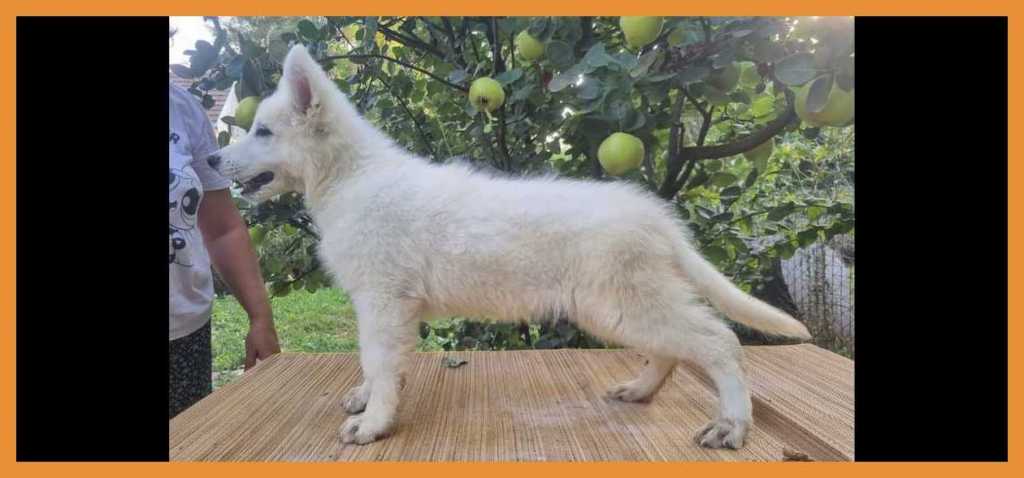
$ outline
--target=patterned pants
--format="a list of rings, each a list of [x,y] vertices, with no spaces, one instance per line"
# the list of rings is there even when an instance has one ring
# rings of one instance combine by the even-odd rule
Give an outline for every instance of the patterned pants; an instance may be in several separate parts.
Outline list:
[[[203,327],[187,336],[169,341],[169,418],[172,418],[204,397],[212,392],[212,364],[211,325],[209,320]]]

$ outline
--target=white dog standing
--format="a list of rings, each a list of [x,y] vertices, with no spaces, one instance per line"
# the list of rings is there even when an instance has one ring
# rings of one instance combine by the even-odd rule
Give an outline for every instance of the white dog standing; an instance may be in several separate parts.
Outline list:
[[[261,103],[249,134],[209,159],[212,166],[243,184],[243,194],[258,201],[289,191],[303,192],[308,210],[322,233],[319,255],[338,285],[349,293],[357,312],[363,383],[348,392],[343,405],[351,415],[340,428],[343,442],[365,444],[386,436],[394,429],[402,372],[414,350],[420,321],[430,317],[458,315],[517,321],[563,313],[594,336],[643,351],[650,360],[637,378],[611,388],[608,396],[625,401],[645,401],[655,394],[679,361],[688,361],[703,368],[715,383],[720,401],[718,417],[696,435],[697,442],[706,447],[741,447],[751,423],[751,401],[741,366],[742,352],[736,335],[699,300],[704,296],[731,319],[771,334],[809,339],[809,332],[800,322],[739,290],[699,255],[666,203],[630,184],[547,178],[495,178],[458,165],[436,165],[406,152],[362,117],[301,45],[288,53],[280,88]]]

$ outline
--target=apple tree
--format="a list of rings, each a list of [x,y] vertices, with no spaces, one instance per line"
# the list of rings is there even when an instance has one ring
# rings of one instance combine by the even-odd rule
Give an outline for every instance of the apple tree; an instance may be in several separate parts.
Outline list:
[[[279,17],[219,19],[208,17],[217,41],[196,46],[189,65],[171,65],[176,74],[194,79],[193,92],[205,100],[209,90],[234,87],[239,99],[269,95],[280,79],[283,58],[291,44],[303,43],[366,117],[411,151],[437,163],[461,157],[485,170],[514,175],[546,172],[598,181],[635,181],[672,205],[689,221],[703,253],[744,288],[786,309],[785,287],[779,287],[778,262],[802,247],[853,231],[853,153],[854,37],[852,17]],[[257,205],[242,205],[262,254],[264,272],[276,296],[298,288],[314,289],[328,285],[314,255],[318,235],[295,194]],[[445,333],[451,347],[587,346],[596,343],[561,320],[537,329],[474,323],[455,325]],[[219,139],[225,145],[232,139],[224,132]]]

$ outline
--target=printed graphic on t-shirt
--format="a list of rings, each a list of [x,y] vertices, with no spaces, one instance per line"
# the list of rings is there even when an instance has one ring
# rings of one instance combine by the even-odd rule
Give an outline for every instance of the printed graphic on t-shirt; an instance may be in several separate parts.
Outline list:
[[[189,245],[198,238],[194,237],[196,232],[196,216],[202,196],[202,188],[195,171],[185,163],[181,169],[170,167],[169,172],[169,263],[185,267],[192,267],[191,249]],[[172,157],[181,153],[177,152],[175,146],[180,137],[172,131],[170,137]]]

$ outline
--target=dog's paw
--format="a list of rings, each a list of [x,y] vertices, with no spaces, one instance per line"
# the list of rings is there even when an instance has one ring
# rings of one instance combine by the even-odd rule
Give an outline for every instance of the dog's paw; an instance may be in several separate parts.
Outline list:
[[[364,411],[369,398],[369,388],[363,384],[351,388],[342,398],[342,404],[347,413],[352,414],[357,414]]]
[[[372,419],[364,415],[351,416],[345,421],[340,430],[341,438],[342,442],[346,444],[355,444],[364,445],[381,439],[389,435],[392,427],[390,423]]]
[[[648,388],[640,387],[632,381],[619,384],[609,389],[606,393],[605,397],[609,399],[617,400],[625,402],[649,402],[653,395]]]
[[[750,422],[739,420],[720,418],[711,422],[698,433],[695,437],[695,442],[702,447],[713,448],[728,448],[736,450],[743,446]]]

